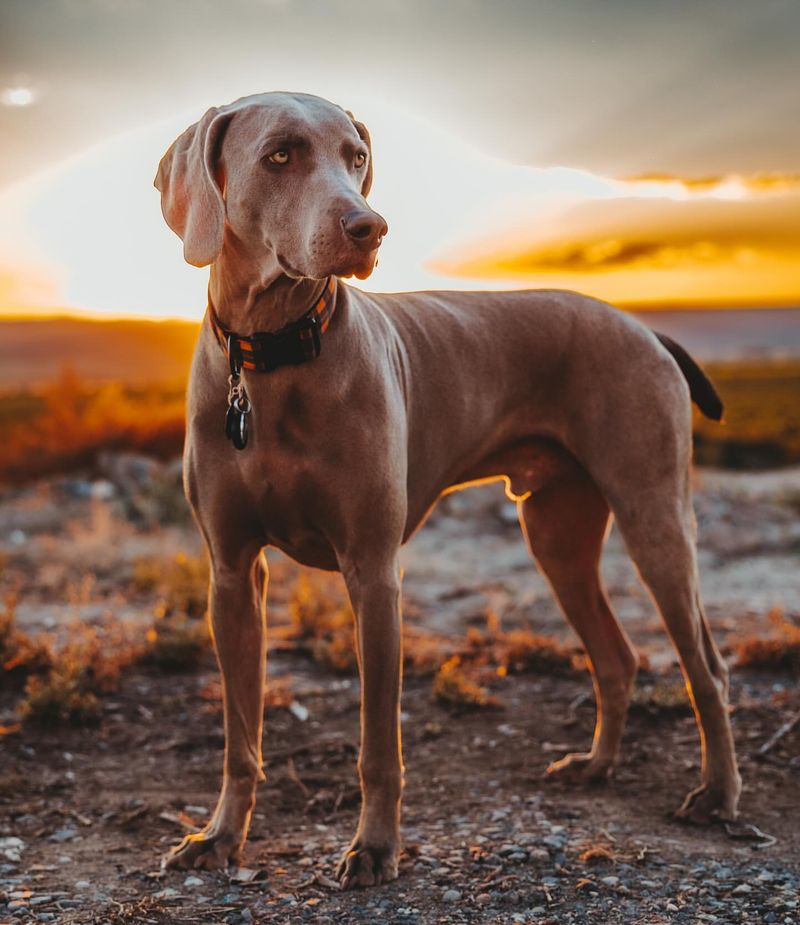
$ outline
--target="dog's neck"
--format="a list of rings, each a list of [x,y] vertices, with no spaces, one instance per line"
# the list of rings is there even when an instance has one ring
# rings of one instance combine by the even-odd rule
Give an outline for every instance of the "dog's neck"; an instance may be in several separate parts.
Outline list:
[[[273,268],[262,273],[251,269],[259,266],[257,261],[241,259],[241,256],[226,247],[211,267],[209,283],[209,299],[221,324],[227,329],[243,335],[255,333],[276,331],[303,316],[322,294],[327,279],[293,278],[288,276],[275,264]]]

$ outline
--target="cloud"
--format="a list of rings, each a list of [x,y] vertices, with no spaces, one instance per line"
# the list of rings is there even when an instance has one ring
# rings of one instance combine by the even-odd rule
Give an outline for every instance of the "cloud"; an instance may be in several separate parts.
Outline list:
[[[639,177],[620,182],[615,196],[569,205],[546,222],[532,221],[508,230],[468,240],[437,255],[428,265],[431,270],[473,280],[515,280],[517,284],[579,288],[615,301],[697,300],[739,303],[743,301],[794,302],[800,298],[800,280],[796,269],[800,259],[800,177],[789,175],[724,176],[694,180],[665,175]]]
[[[800,190],[800,172],[763,172],[750,175],[732,174],[691,177],[683,177],[667,173],[644,173],[623,178],[623,182],[634,187],[658,185],[669,186],[685,190],[687,194],[698,193],[719,198],[735,198],[734,193],[742,195],[764,192],[781,192]]]
[[[616,196],[578,203],[565,209],[544,228],[538,221],[517,229],[514,235],[500,236],[501,246],[497,246],[498,237],[476,239],[434,260],[439,269],[469,275],[479,275],[494,268],[495,272],[586,271],[611,270],[635,266],[667,266],[683,263],[736,262],[752,260],[752,255],[765,251],[784,255],[800,253],[800,179],[793,176],[742,178],[736,179],[742,195],[733,195],[731,177],[695,181],[662,176],[623,181]],[[669,195],[673,186],[685,191],[685,195]],[[646,195],[636,195],[640,185]]]

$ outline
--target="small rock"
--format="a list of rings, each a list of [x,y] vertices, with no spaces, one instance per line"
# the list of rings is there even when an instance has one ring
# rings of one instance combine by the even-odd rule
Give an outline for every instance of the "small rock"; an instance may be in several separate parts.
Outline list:
[[[62,842],[69,841],[75,838],[78,833],[75,829],[68,828],[64,828],[54,832],[50,835],[49,840],[55,842]]]
[[[17,837],[11,836],[9,837],[0,838],[0,854],[8,860],[14,862],[19,862],[21,859],[21,853],[25,847],[25,842]]]
[[[198,815],[203,816],[208,815],[208,810],[206,807],[192,804],[188,804],[184,806],[184,811],[191,815]]]
[[[619,885],[619,877],[611,875],[609,876],[603,877],[601,882],[607,886],[612,887]]]
[[[309,710],[303,705],[296,701],[293,701],[289,706],[289,711],[301,722],[307,721],[309,717]]]
[[[563,848],[567,840],[563,836],[555,835],[551,835],[543,838],[542,843],[550,848],[559,849]]]
[[[442,900],[447,903],[454,903],[460,901],[462,895],[460,891],[453,889],[447,889],[442,896]]]
[[[482,893],[477,895],[476,900],[477,905],[487,905],[492,902],[492,898],[491,894],[487,893]]]
[[[180,895],[179,891],[170,887],[168,887],[154,894],[153,893],[154,898],[159,899],[166,899]]]
[[[200,887],[204,886],[204,881],[199,877],[190,875],[186,878],[184,882],[184,886],[190,888]]]
[[[86,880],[80,880],[75,883],[75,890],[86,890],[91,888],[91,883]]]
[[[752,887],[746,883],[742,883],[736,886],[732,892],[732,895],[743,895],[748,894],[752,892]]]

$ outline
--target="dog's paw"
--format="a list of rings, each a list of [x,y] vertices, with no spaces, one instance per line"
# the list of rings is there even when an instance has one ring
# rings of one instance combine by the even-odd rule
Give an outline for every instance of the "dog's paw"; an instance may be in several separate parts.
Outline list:
[[[357,837],[345,853],[337,869],[337,878],[343,890],[359,887],[375,886],[395,880],[398,875],[398,858],[399,852],[396,845],[377,846],[365,844]]]
[[[571,753],[556,761],[551,763],[546,770],[548,776],[571,783],[589,783],[606,781],[613,771],[613,762],[591,753]]]
[[[180,844],[176,846],[162,859],[162,868],[184,870],[192,869],[220,869],[239,862],[241,854],[241,840],[237,837],[221,833],[215,834],[202,832],[186,836]]]
[[[734,821],[737,817],[736,805],[738,801],[738,793],[735,788],[729,793],[724,788],[708,784],[704,784],[688,794],[683,804],[675,813],[675,817],[681,821],[701,825],[707,825],[719,821]]]

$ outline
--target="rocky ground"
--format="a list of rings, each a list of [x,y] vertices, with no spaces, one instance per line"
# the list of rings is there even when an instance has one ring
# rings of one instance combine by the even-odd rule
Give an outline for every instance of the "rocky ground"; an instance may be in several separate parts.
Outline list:
[[[140,667],[125,673],[120,689],[104,698],[99,724],[89,727],[16,725],[17,688],[0,689],[0,922],[78,923],[396,923],[702,923],[800,923],[800,727],[785,728],[800,710],[796,677],[788,673],[735,669],[732,682],[733,721],[744,782],[741,825],[703,829],[679,825],[670,815],[699,777],[699,747],[693,718],[680,700],[640,695],[630,717],[621,765],[609,785],[576,789],[543,776],[545,766],[565,752],[589,745],[595,715],[587,676],[535,673],[494,678],[498,709],[456,712],[432,699],[430,677],[408,676],[402,704],[407,775],[401,877],[380,889],[341,894],[331,877],[357,820],[358,680],[331,674],[297,653],[279,647],[271,653],[271,682],[291,688],[291,697],[266,711],[266,772],[242,869],[221,873],[162,873],[159,857],[187,832],[203,825],[217,794],[222,757],[221,706],[211,657],[195,673],[166,673]],[[134,561],[197,549],[191,526],[179,517],[156,516],[146,506],[171,502],[123,489],[118,478],[70,486],[53,483],[0,498],[0,536],[4,589],[16,592],[18,620],[29,629],[58,632],[67,620],[150,620],[154,601],[130,589]],[[501,493],[491,488],[450,498],[407,550],[405,586],[409,621],[455,639],[493,610],[506,626],[529,625],[552,635],[567,634],[540,578],[535,574]],[[773,631],[767,613],[778,606],[789,622],[800,618],[798,499],[800,474],[735,476],[706,472],[697,477],[703,589],[717,637],[732,657],[737,636]],[[671,689],[678,680],[670,648],[614,534],[603,567],[616,607],[653,668],[640,678],[640,690]],[[272,618],[285,619],[284,572],[275,560]]]

